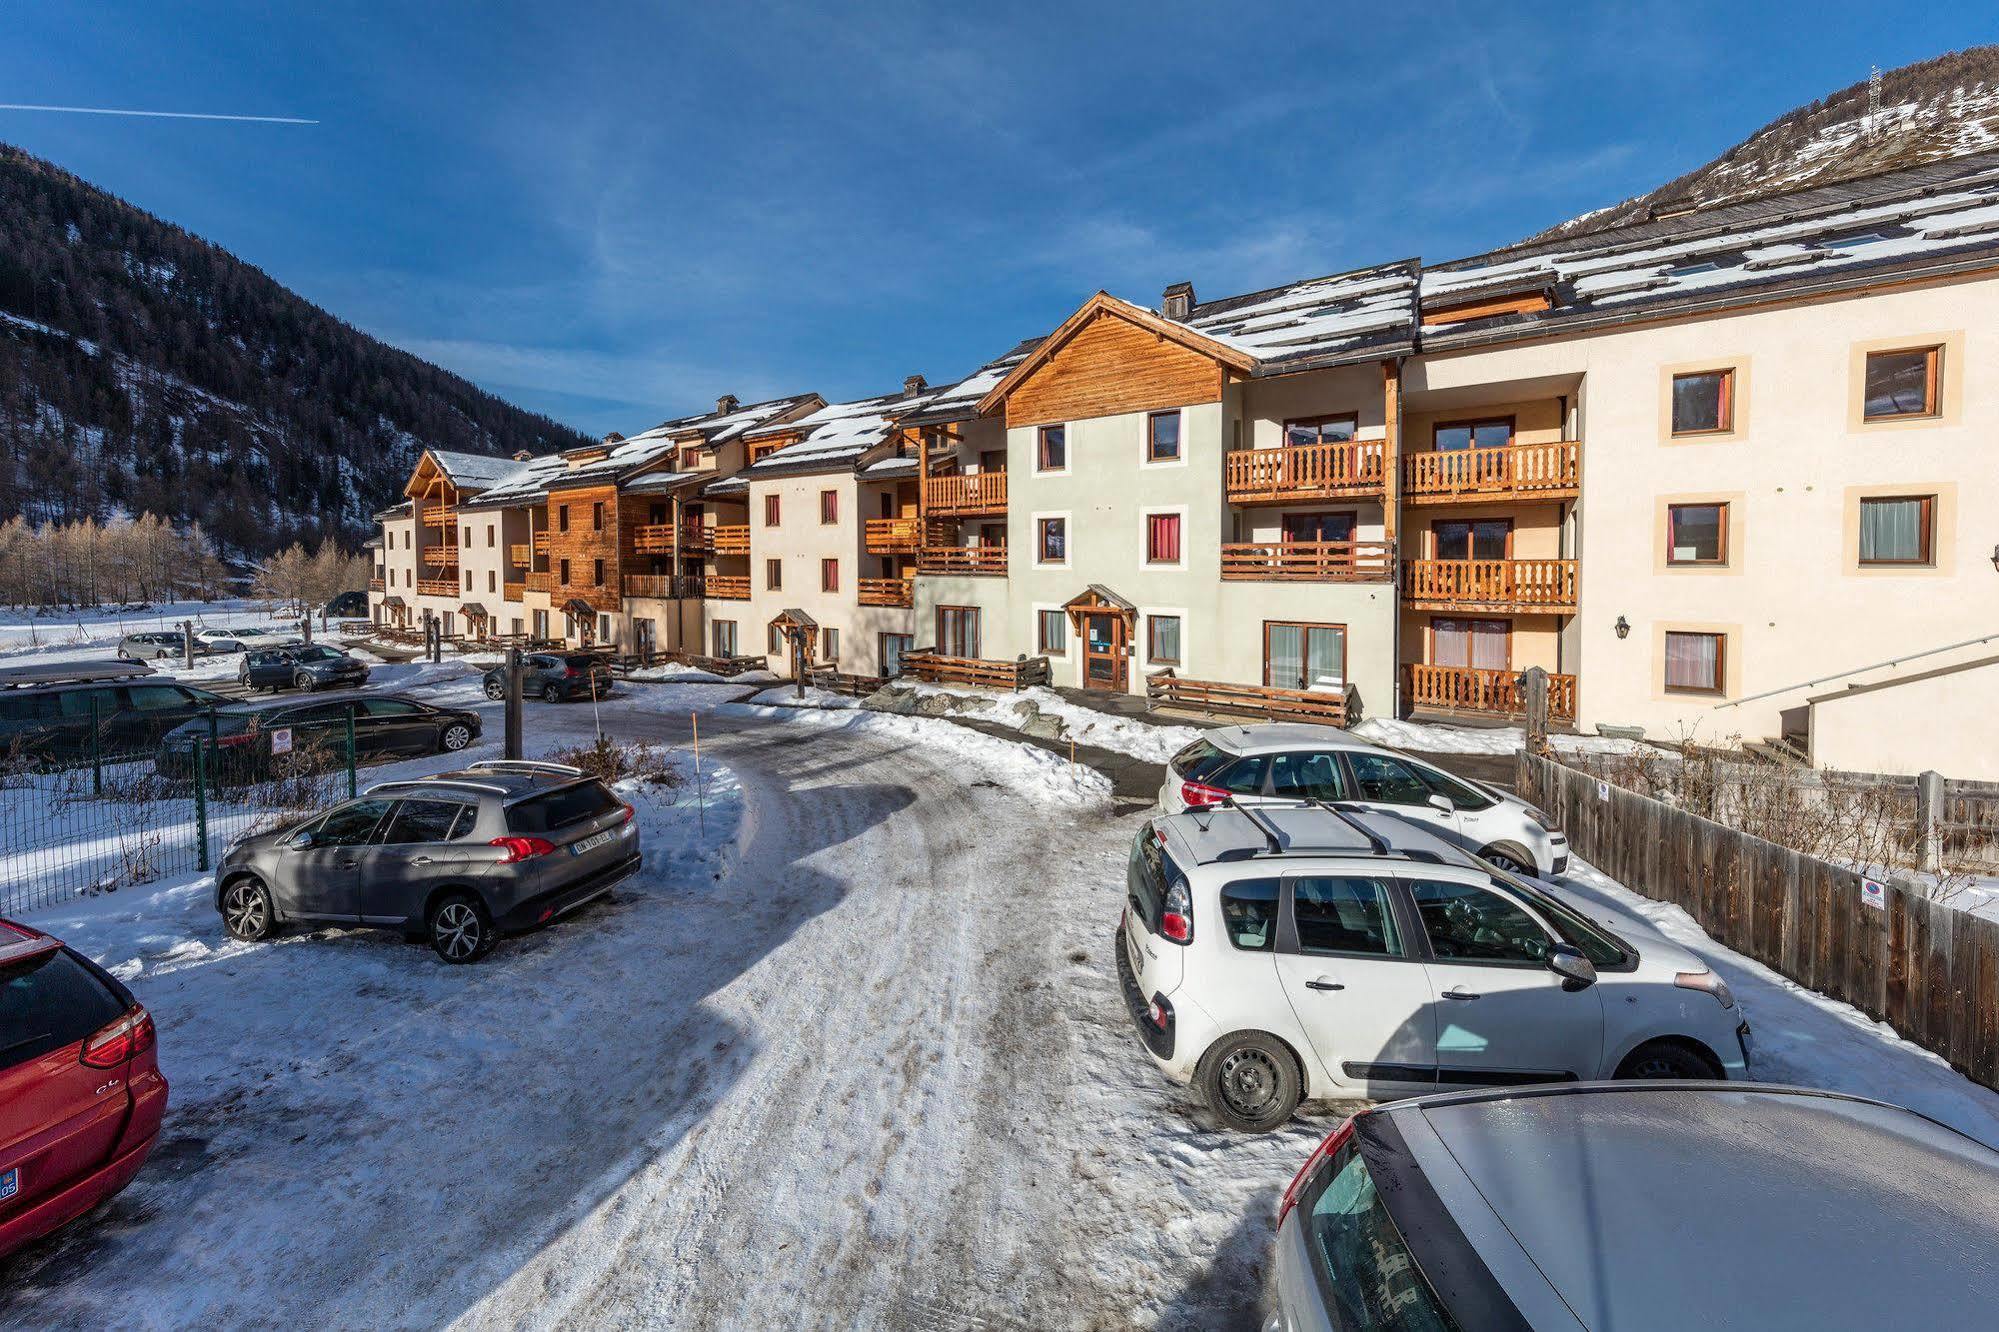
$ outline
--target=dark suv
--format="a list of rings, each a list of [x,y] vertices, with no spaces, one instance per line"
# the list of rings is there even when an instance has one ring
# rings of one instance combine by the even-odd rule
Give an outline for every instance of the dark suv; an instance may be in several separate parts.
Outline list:
[[[251,780],[296,767],[302,756],[317,756],[331,762],[344,760],[348,723],[352,714],[357,761],[461,751],[480,737],[482,720],[475,711],[442,708],[401,696],[367,696],[272,704],[232,704],[194,718],[165,735],[155,763],[163,776],[191,776],[196,741],[212,745],[211,769],[221,780]]]
[[[590,653],[528,653],[522,657],[522,697],[539,697],[550,703],[579,698],[604,698],[612,693],[612,677],[609,666],[603,658]],[[506,697],[506,667],[502,665],[491,669],[483,677],[485,693],[489,699],[500,700]]]
[[[66,668],[18,668],[0,672],[0,762],[10,758],[60,762],[99,757],[130,756],[149,752],[166,732],[228,700],[193,686],[144,678],[151,673],[143,666],[128,665]],[[83,678],[63,678],[72,671]]]
[[[369,668],[359,660],[345,653],[320,645],[247,651],[239,667],[238,681],[252,688],[281,689],[292,685],[307,690],[344,685],[360,685],[369,678]]]
[[[456,772],[383,784],[301,823],[245,839],[228,849],[217,874],[216,906],[233,938],[260,941],[286,922],[313,921],[387,927],[428,941],[443,961],[473,963],[488,953],[500,933],[543,925],[604,894],[642,865],[636,814],[601,782],[572,767],[532,761],[487,761]]]

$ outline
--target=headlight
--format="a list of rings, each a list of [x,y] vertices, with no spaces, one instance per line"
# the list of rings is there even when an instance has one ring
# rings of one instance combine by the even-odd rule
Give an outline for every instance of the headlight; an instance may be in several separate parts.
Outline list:
[[[1725,981],[1711,970],[1676,973],[1675,983],[1678,987],[1709,992],[1723,1008],[1731,1008],[1734,1003],[1732,992]]]

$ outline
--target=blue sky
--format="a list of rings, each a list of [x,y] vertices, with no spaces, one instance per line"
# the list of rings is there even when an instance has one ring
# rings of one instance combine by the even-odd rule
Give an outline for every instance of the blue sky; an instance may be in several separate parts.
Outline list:
[[[1435,261],[1485,249],[1671,179],[1794,105],[1896,65],[1999,36],[1988,10],[1927,6],[1919,24],[1878,5],[1595,7],[1171,4],[759,6],[560,3],[255,4],[0,3],[0,101],[310,117],[313,127],[0,112],[1,136],[225,247],[357,326],[588,432],[633,431],[731,392],[745,399],[815,389],[833,399],[887,391],[914,371],[943,382],[1056,323],[1098,287],[1147,303],[1180,278],[1207,298],[1419,253]]]

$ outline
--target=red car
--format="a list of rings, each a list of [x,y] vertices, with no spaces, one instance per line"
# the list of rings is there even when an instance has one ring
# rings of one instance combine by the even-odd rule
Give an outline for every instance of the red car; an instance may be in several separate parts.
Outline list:
[[[149,1014],[117,980],[60,941],[27,927],[0,919],[0,1256],[60,1227],[121,1190],[133,1178],[155,1145],[169,1089],[157,1066],[154,1024]]]

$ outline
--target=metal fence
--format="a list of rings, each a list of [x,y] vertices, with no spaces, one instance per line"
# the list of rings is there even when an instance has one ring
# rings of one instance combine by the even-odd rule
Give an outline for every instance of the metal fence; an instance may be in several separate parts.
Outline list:
[[[344,718],[310,730],[229,729],[211,711],[206,729],[171,733],[167,738],[120,736],[108,725],[82,719],[73,729],[19,743],[0,759],[0,915],[10,915],[76,898],[210,869],[236,838],[297,818],[355,792],[357,780],[352,710]]]

